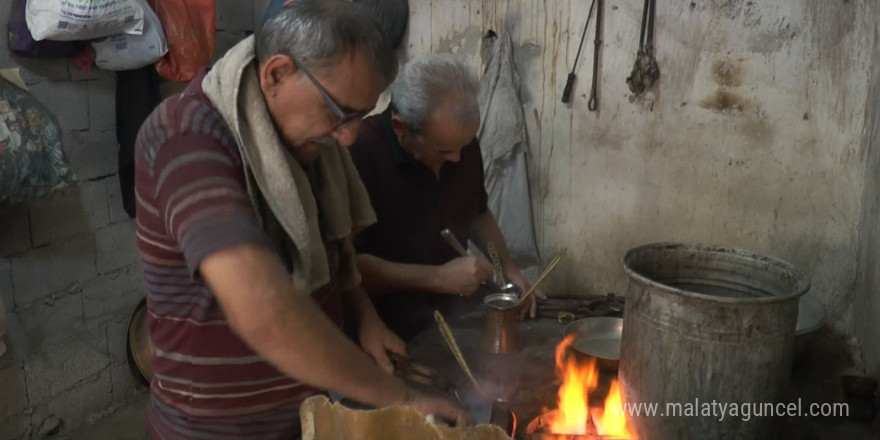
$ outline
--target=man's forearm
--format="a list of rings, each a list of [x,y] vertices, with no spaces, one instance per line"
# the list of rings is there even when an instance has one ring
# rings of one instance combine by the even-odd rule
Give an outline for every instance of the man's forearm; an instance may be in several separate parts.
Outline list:
[[[357,259],[358,269],[362,276],[362,286],[371,294],[378,294],[395,293],[403,291],[433,292],[437,293],[438,288],[437,281],[439,266],[434,266],[398,263],[385,260],[370,254],[358,254]]]
[[[374,318],[378,319],[378,315],[369,297],[364,289],[360,286],[345,292],[346,297],[354,312],[358,321],[356,324],[359,325],[366,319]]]
[[[202,263],[201,272],[217,297],[233,330],[258,353],[282,372],[310,385],[324,389],[332,389],[360,402],[381,407],[403,402],[407,390],[402,382],[381,370],[332,323],[308,295],[296,291],[285,270],[274,254],[258,246],[244,245],[211,254]]]

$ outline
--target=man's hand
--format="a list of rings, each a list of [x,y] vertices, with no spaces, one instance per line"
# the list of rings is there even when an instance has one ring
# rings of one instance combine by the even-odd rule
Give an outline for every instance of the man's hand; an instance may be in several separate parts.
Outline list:
[[[525,302],[527,303],[520,306],[519,316],[522,320],[527,314],[531,318],[535,318],[537,313],[537,304],[538,300],[545,300],[548,298],[540,290],[536,289]],[[507,279],[520,290],[520,295],[524,294],[531,288],[531,284],[521,274],[518,270],[510,270],[506,275]]]
[[[433,415],[457,427],[465,426],[473,424],[473,421],[464,410],[449,400],[440,397],[432,396],[409,390],[407,397],[403,404],[413,408],[423,415]]]
[[[389,357],[388,352],[395,353],[406,358],[406,345],[397,335],[387,328],[387,327],[376,314],[368,315],[363,318],[359,327],[359,342],[364,351],[373,358],[382,369],[390,374],[394,374],[394,367]]]
[[[454,259],[439,267],[437,280],[438,286],[436,290],[442,293],[452,294],[464,296],[474,293],[483,282],[489,280],[493,274],[493,270],[489,262],[483,259],[471,256],[463,256]]]

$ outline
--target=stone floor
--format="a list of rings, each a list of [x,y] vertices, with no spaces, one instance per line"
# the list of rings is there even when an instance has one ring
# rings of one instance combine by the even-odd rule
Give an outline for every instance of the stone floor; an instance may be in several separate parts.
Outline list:
[[[148,440],[145,428],[144,417],[144,411],[148,398],[148,393],[144,393],[135,397],[126,404],[93,425],[64,435],[63,440]]]
[[[561,328],[552,320],[528,321],[520,324],[520,333],[526,348],[514,362],[506,362],[519,366],[513,370],[503,367],[495,359],[478,356],[476,346],[481,332],[482,314],[467,314],[449,321],[466,357],[472,361],[475,370],[489,372],[500,384],[499,393],[507,392],[521,428],[539,413],[543,405],[552,405],[554,399],[552,348],[558,341]],[[810,341],[808,349],[798,359],[792,378],[792,398],[801,397],[806,402],[827,402],[842,401],[839,373],[851,367],[847,356],[840,355],[843,342],[826,333]],[[880,439],[880,416],[871,425],[838,418],[786,419],[783,439],[804,440],[848,439],[857,440]],[[95,424],[78,431],[64,434],[63,440],[146,440],[143,417],[147,394],[138,396],[129,403]],[[430,330],[418,336],[410,345],[409,351],[413,361],[434,367],[452,383],[462,383],[464,377],[436,330]],[[523,377],[519,381],[512,377]]]

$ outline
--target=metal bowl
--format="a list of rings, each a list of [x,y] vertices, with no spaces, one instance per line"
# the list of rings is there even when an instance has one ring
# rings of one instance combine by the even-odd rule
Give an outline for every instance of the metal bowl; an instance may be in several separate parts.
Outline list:
[[[817,302],[804,296],[799,299],[799,305],[796,329],[796,336],[800,336],[818,330],[824,323],[824,312],[822,306]]]
[[[565,327],[564,336],[575,334],[576,338],[571,347],[575,351],[589,358],[595,358],[598,362],[600,368],[611,371],[616,370],[619,363],[621,338],[623,326],[623,318],[613,317],[590,317],[574,321]]]
[[[795,333],[794,352],[794,364],[798,364],[804,362],[809,358],[819,330],[824,324],[824,312],[822,306],[817,302],[804,296],[799,298],[799,307]]]
[[[149,385],[153,375],[151,361],[154,350],[149,334],[147,323],[147,318],[146,299],[143,299],[137,306],[130,319],[126,337],[126,348],[128,364],[131,371],[137,380],[144,385]]]

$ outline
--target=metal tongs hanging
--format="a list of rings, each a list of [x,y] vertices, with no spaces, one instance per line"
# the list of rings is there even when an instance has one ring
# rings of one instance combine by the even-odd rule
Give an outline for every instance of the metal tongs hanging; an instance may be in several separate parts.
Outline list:
[[[660,73],[658,65],[653,55],[653,41],[655,8],[656,0],[645,0],[644,5],[640,36],[639,47],[636,60],[631,74],[626,80],[629,89],[635,94],[639,94],[652,87],[655,81],[660,78]]]
[[[597,87],[599,63],[599,54],[602,41],[601,34],[604,0],[598,0],[598,7],[596,15],[596,21],[594,45],[593,70],[592,82],[588,107],[589,111],[596,111],[598,107],[598,102]],[[574,63],[568,76],[561,100],[564,103],[568,103],[571,98],[571,93],[576,78],[575,72],[585,37],[594,8],[597,4],[597,0],[593,0],[590,7]]]

